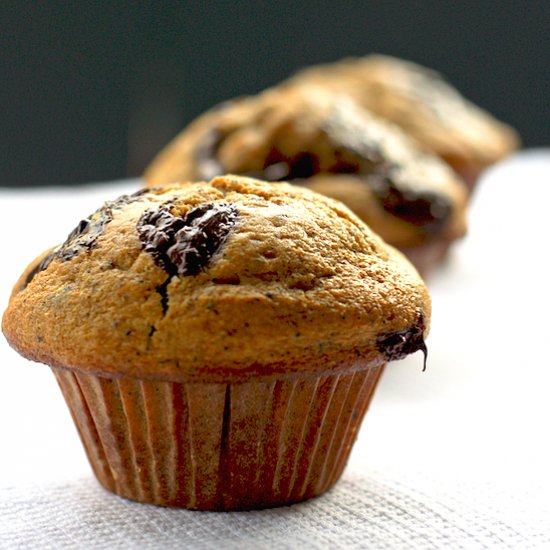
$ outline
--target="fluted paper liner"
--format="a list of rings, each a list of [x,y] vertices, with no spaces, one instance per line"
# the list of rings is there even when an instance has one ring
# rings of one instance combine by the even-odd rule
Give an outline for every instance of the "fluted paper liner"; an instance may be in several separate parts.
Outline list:
[[[92,467],[99,481],[108,489],[126,498],[161,505],[206,510],[252,509],[294,503],[319,495],[331,487],[341,475],[383,367],[378,366],[348,374],[336,374],[294,379],[267,380],[258,379],[241,383],[182,383],[133,379],[112,379],[79,372],[53,368],[54,372],[72,414]]]

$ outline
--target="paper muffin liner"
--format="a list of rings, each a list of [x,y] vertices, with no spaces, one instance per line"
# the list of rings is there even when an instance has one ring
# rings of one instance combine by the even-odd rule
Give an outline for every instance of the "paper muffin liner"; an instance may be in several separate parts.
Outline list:
[[[345,466],[360,425],[384,365],[348,374],[334,374],[294,379],[260,379],[238,383],[181,383],[148,380],[107,378],[81,372],[53,368],[80,435],[95,475],[107,489],[129,499],[161,505],[204,510],[227,510],[262,508],[299,502],[325,492],[338,480]]]

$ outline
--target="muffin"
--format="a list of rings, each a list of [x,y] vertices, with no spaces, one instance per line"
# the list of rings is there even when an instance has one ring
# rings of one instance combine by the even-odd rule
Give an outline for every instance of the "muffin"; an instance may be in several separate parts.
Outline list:
[[[227,102],[199,117],[159,154],[143,176],[150,185],[166,184],[174,181],[206,179],[225,173],[253,176],[270,181],[284,180],[307,187],[343,202],[387,242],[403,251],[424,275],[444,257],[451,243],[465,233],[466,187],[451,169],[437,158],[421,151],[402,131],[362,110],[348,97],[334,94],[318,87],[298,87],[289,89],[273,89],[254,97]]]
[[[371,55],[363,58],[352,58],[333,63],[306,68],[287,81],[286,85],[320,85],[334,91],[349,94],[363,107],[399,126],[423,147],[444,159],[466,180],[471,189],[482,170],[515,150],[519,144],[518,135],[511,127],[497,120],[488,113],[470,102],[462,96],[436,72],[411,62],[381,55]]]
[[[320,495],[338,480],[385,363],[420,350],[426,353],[424,339],[430,320],[430,297],[416,271],[400,253],[386,245],[343,205],[305,189],[285,184],[273,185],[251,179],[227,176],[212,181],[145,190],[106,204],[74,229],[67,240],[26,271],[16,285],[1,326],[10,344],[25,357],[51,366],[68,404],[96,476],[106,488],[131,500],[203,510],[251,509],[287,504]]]

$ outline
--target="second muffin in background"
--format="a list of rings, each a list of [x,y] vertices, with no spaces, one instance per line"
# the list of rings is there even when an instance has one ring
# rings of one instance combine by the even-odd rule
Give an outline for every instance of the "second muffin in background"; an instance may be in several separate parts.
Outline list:
[[[202,179],[226,173],[249,175],[270,181],[287,181],[307,187],[342,201],[387,242],[403,251],[424,275],[444,256],[450,244],[465,233],[466,187],[447,165],[435,157],[422,152],[401,130],[361,110],[349,97],[328,92],[324,88],[299,86],[286,89],[276,88],[253,97],[227,102],[209,111],[194,121],[161,152],[143,175],[151,186],[180,181]]]

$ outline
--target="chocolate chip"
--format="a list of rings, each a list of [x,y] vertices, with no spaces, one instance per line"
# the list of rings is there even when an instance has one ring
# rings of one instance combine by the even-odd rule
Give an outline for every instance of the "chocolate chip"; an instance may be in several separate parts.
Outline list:
[[[419,190],[405,190],[399,187],[390,175],[381,173],[373,173],[366,177],[368,183],[385,210],[396,217],[422,229],[427,233],[436,233],[440,231],[450,218],[452,213],[452,206],[447,198],[432,192]]]
[[[98,238],[103,231],[104,227],[112,220],[112,211],[110,205],[107,204],[89,218],[82,220],[74,230],[69,235],[67,239],[56,254],[56,257],[62,261],[67,261],[85,251],[91,250],[95,245]]]
[[[384,354],[387,360],[390,361],[402,359],[408,355],[420,350],[424,353],[424,363],[423,370],[426,370],[427,353],[427,349],[424,340],[425,323],[422,313],[415,324],[411,327],[395,332],[379,335],[376,340],[377,349]]]
[[[214,255],[226,241],[237,220],[238,213],[234,205],[223,203],[205,203],[190,210],[182,218],[172,214],[170,205],[163,205],[159,208],[146,211],[139,220],[137,226],[139,237],[145,251],[151,254],[156,264],[163,269],[170,275],[184,276],[197,274],[208,265]]]
[[[80,221],[77,227],[68,235],[67,240],[68,241],[70,241],[74,239],[87,232],[87,231],[90,227],[91,223],[89,219],[85,219]]]

